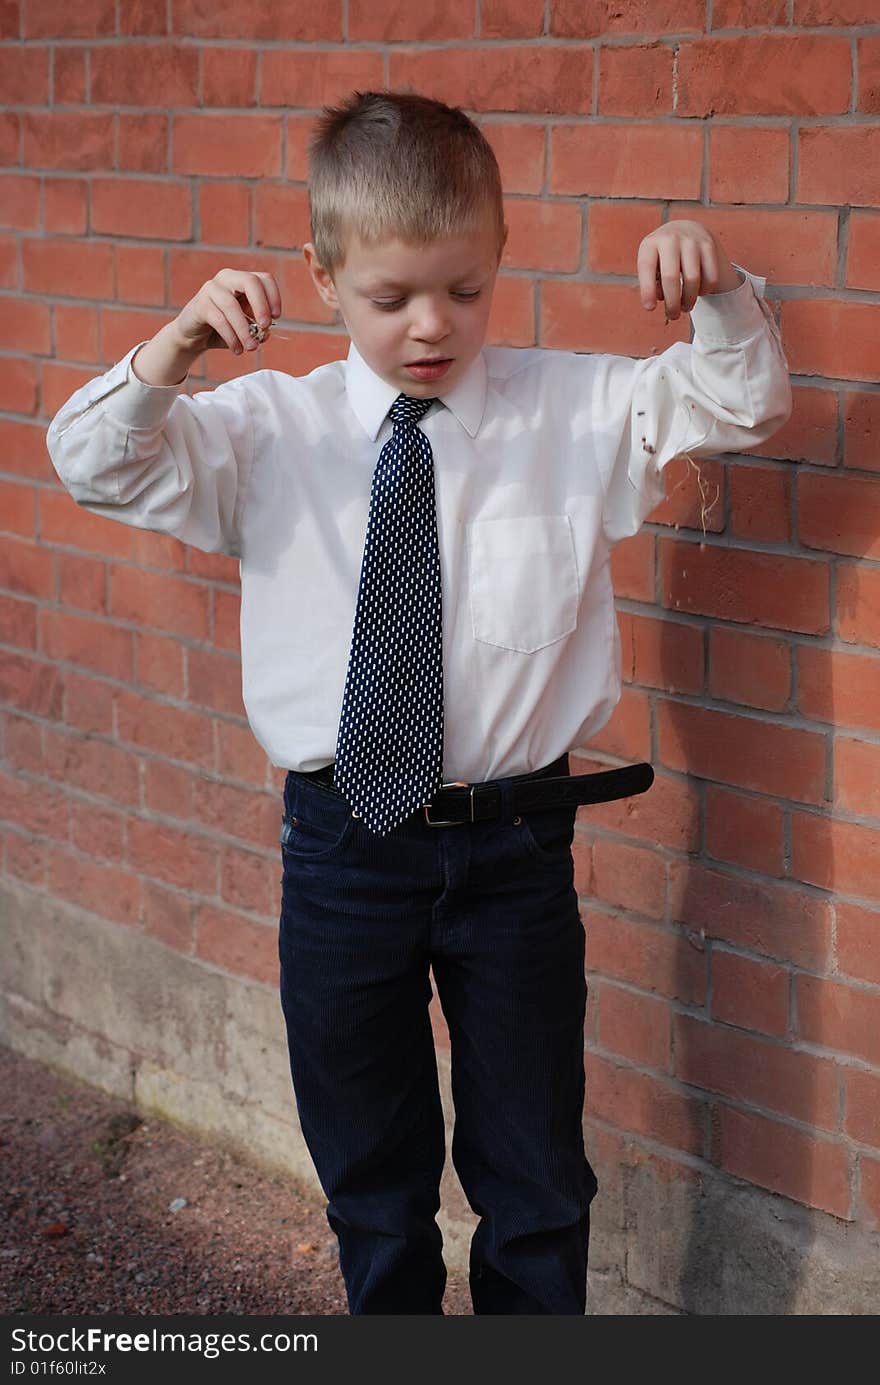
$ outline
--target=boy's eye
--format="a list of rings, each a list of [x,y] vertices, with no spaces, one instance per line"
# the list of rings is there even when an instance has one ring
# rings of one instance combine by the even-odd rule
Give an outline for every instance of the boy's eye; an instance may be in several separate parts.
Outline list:
[[[375,306],[384,311],[391,311],[400,307],[405,300],[402,298],[395,300],[371,300]],[[473,300],[479,296],[480,290],[468,292],[458,292],[454,296],[465,301]]]

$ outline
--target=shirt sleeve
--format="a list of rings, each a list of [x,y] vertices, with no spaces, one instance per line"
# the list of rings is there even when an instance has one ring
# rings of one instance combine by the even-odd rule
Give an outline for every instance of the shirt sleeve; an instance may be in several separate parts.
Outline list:
[[[791,382],[779,330],[764,296],[766,279],[735,266],[745,277],[739,287],[726,293],[700,296],[691,311],[693,341],[676,343],[658,356],[642,359],[611,355],[594,355],[589,401],[590,432],[603,485],[603,528],[611,544],[636,533],[649,513],[665,498],[664,467],[676,456],[747,450],[765,441],[789,418],[792,406]]]
[[[145,383],[135,375],[131,362],[142,341],[106,372],[78,388],[55,415],[47,431],[47,447],[56,473],[77,504],[89,511],[137,527],[172,535],[199,549],[240,557],[240,514],[254,458],[254,429],[245,376],[191,396],[180,392],[185,382],[164,387]]]

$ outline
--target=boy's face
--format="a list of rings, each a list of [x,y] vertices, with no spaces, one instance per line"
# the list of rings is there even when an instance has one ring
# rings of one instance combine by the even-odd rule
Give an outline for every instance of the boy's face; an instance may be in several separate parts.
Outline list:
[[[353,343],[371,369],[399,391],[417,398],[442,397],[462,377],[483,346],[500,257],[493,222],[487,214],[479,231],[449,236],[419,247],[394,239],[368,248],[355,233],[349,238],[345,263],[336,273],[334,282],[316,259],[312,243],[304,245],[304,257],[321,298],[340,312]],[[444,358],[449,364],[419,373],[411,365],[425,358]]]

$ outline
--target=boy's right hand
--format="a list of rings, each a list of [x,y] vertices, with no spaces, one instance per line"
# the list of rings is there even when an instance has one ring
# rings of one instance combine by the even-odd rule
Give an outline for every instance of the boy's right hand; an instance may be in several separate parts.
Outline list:
[[[173,326],[181,351],[194,356],[206,350],[225,347],[237,354],[257,346],[256,338],[250,335],[250,323],[256,321],[260,327],[268,328],[273,320],[281,315],[281,298],[276,279],[268,272],[253,272],[224,268],[205,283],[174,319]],[[252,315],[247,317],[243,305],[248,305]]]

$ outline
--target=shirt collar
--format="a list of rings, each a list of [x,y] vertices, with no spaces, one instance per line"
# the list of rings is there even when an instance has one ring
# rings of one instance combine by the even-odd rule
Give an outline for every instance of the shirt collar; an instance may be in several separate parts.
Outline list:
[[[356,416],[374,442],[390,408],[400,391],[377,375],[360,354],[352,340],[346,361],[345,380],[349,402]],[[482,350],[473,361],[465,374],[440,401],[452,412],[471,437],[476,435],[484,412],[487,390],[487,369]]]

